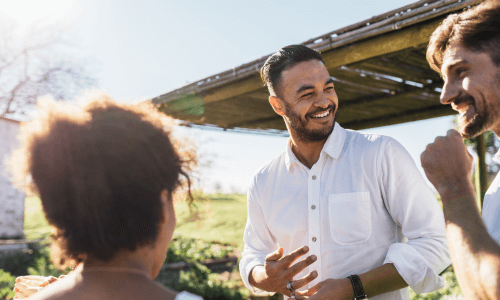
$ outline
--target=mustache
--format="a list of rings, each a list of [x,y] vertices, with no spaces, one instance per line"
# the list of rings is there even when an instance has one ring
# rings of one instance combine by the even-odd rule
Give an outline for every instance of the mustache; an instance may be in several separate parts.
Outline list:
[[[327,108],[323,109],[318,109],[314,111],[307,114],[306,113],[306,117],[311,117],[312,115],[316,115],[316,114],[324,112],[330,110],[332,111],[332,114],[335,110],[336,106],[334,105],[329,105]]]
[[[475,100],[471,95],[467,94],[462,94],[453,101],[454,104],[458,106],[465,103],[474,103],[475,105]]]

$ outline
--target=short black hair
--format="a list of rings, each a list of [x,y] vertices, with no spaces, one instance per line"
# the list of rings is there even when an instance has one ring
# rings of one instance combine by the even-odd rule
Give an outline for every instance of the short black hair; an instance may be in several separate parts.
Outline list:
[[[268,58],[259,72],[264,83],[268,88],[271,95],[276,95],[276,86],[278,85],[281,74],[286,68],[291,67],[301,62],[312,60],[319,60],[324,64],[323,58],[319,52],[302,45],[291,45],[282,48],[268,57]]]

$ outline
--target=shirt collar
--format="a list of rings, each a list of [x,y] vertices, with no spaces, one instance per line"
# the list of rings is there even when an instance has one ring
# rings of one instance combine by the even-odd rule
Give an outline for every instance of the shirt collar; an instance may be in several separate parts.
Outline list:
[[[336,123],[333,131],[327,139],[323,147],[322,151],[334,159],[338,159],[342,151],[346,137],[345,129],[341,127],[338,123]],[[290,171],[291,166],[293,162],[300,163],[300,162],[296,157],[293,152],[291,148],[291,139],[289,139],[287,145],[285,153],[285,162],[287,170]]]

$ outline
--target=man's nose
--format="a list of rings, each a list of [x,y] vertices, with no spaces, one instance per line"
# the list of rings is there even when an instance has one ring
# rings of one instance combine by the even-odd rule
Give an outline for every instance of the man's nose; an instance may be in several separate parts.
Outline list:
[[[330,105],[330,100],[325,95],[321,95],[317,100],[315,103],[315,104],[317,107],[326,108]]]
[[[458,97],[460,93],[460,87],[456,84],[450,83],[449,81],[445,81],[442,90],[440,97],[440,102],[443,104],[450,104],[452,103],[454,99]]]

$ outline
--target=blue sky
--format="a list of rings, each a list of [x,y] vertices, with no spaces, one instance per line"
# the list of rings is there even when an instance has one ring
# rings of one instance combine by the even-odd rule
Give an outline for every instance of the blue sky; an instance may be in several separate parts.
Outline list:
[[[415,1],[396,0],[362,1],[308,1],[278,0],[202,1],[184,0],[180,1],[80,0],[17,0],[2,4],[0,14],[14,19],[23,27],[33,22],[53,24],[66,29],[74,46],[93,64],[101,88],[120,101],[132,102],[151,98],[207,76],[232,68],[273,52],[286,45],[300,43],[308,39],[408,4]],[[225,192],[239,191],[244,192],[254,172],[265,163],[283,151],[286,145],[287,138],[182,128],[178,133],[191,137],[197,144],[205,160],[213,161],[211,167],[201,169],[201,182],[207,192],[213,191],[215,184],[219,182]],[[373,129],[365,131],[393,136],[405,146],[420,167],[419,157],[426,145],[451,128],[453,116]]]

